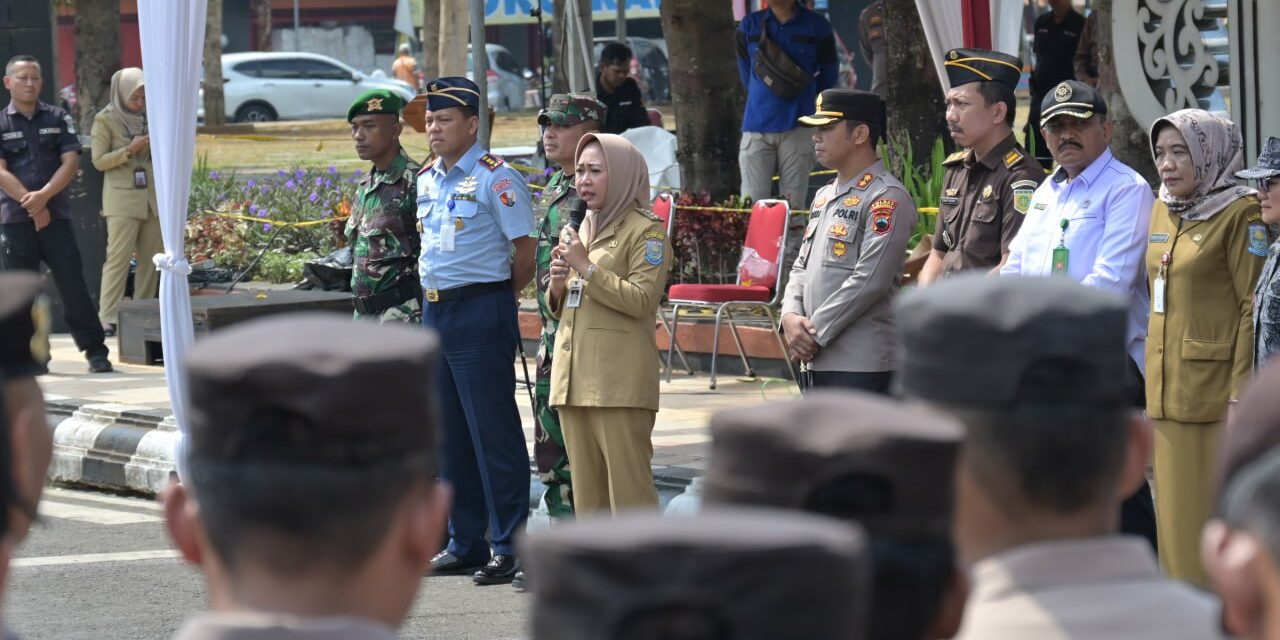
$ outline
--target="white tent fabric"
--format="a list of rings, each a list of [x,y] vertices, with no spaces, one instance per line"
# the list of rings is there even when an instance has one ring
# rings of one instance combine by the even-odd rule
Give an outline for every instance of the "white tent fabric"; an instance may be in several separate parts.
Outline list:
[[[164,252],[155,256],[154,261],[160,272],[160,302],[162,345],[167,388],[175,421],[181,434],[187,430],[187,401],[184,365],[185,351],[194,340],[188,279],[191,269],[184,252],[184,239],[194,151],[197,103],[207,11],[207,0],[138,0],[138,14],[143,66],[147,90],[150,136]],[[183,437],[178,438],[174,457],[181,475],[184,465]]]
[[[654,126],[646,126],[626,130],[621,135],[633,144],[645,158],[649,171],[651,190],[650,198],[655,197],[658,193],[672,188],[677,189],[681,186],[679,166],[676,158],[677,146],[676,136],[662,128]]]
[[[944,91],[950,88],[944,66],[944,54],[951,49],[964,46],[961,0],[915,0],[920,14],[924,31],[930,48],[931,56]]]
[[[991,0],[991,22],[992,44],[994,49],[1013,56],[1019,56],[1023,37],[1023,18],[1025,7],[1025,0]]]

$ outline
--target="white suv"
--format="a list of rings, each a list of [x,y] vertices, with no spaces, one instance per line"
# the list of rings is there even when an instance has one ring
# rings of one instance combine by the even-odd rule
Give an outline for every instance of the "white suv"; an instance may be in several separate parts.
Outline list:
[[[302,119],[344,118],[352,102],[363,92],[373,89],[389,89],[399,94],[408,102],[416,94],[408,84],[394,79],[369,76],[327,56],[301,52],[246,52],[225,54],[222,58],[226,115],[227,121],[244,122]],[[203,120],[203,106],[197,114]]]

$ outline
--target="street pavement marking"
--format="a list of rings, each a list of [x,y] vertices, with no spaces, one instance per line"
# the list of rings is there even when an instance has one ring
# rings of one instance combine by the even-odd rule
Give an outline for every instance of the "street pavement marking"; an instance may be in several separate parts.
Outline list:
[[[38,510],[39,515],[43,517],[65,519],[103,525],[113,525],[147,523],[161,522],[164,518],[160,515],[145,514],[123,511],[105,509],[55,501],[46,499],[40,502]]]
[[[180,556],[176,550],[160,550],[89,554],[19,558],[12,560],[9,566],[16,567],[38,567],[136,561],[166,559],[175,559]]]
[[[47,488],[44,492],[45,496],[59,497],[76,500],[80,500],[163,512],[163,506],[157,502],[141,499],[134,499],[102,494],[56,488]]]

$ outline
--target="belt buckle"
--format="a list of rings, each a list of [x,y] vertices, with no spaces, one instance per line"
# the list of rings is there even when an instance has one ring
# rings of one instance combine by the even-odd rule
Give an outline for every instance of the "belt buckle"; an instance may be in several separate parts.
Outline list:
[[[438,302],[440,298],[439,297],[439,291],[436,289],[425,289],[424,291],[425,299],[429,302]]]

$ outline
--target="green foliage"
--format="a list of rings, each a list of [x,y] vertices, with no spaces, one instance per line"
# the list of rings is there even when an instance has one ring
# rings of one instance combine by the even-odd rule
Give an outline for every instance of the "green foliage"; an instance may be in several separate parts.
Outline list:
[[[268,251],[262,258],[256,269],[256,278],[274,283],[293,283],[301,280],[303,268],[306,262],[321,257],[317,254],[308,252],[292,254],[279,253]]]
[[[910,145],[904,145],[896,143],[881,143],[880,151],[881,155],[895,171],[918,209],[935,209],[939,206],[945,171],[943,165],[946,155],[943,139],[936,138],[927,164],[916,164]],[[914,248],[924,235],[933,233],[936,227],[936,212],[921,212],[919,214],[908,248]]]

